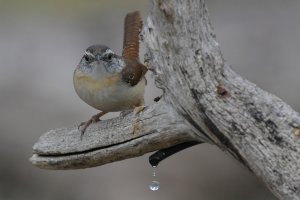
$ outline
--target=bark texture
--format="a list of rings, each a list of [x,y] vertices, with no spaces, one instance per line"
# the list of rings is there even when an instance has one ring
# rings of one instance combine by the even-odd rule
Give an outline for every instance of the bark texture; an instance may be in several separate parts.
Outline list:
[[[216,145],[233,156],[262,180],[273,193],[280,199],[300,199],[300,115],[279,98],[259,88],[254,84],[244,79],[234,72],[224,60],[211,25],[204,0],[152,0],[152,8],[143,29],[142,38],[146,47],[145,62],[154,75],[158,87],[163,89],[164,95],[162,100],[139,113],[100,122],[88,129],[83,141],[79,141],[79,132],[75,128],[66,128],[49,131],[35,144],[31,162],[39,167],[49,169],[71,169],[97,166],[111,162],[141,155],[145,153],[188,141],[205,141]]]

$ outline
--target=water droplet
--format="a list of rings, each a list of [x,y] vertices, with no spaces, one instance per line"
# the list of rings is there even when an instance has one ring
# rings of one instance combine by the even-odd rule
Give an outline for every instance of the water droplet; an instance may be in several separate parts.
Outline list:
[[[155,191],[159,190],[160,186],[160,183],[157,181],[152,181],[150,185],[149,183],[149,188],[151,191]]]
[[[153,175],[154,178],[156,176],[156,172],[154,167],[153,172],[152,176]]]
[[[152,191],[157,191],[158,189],[159,191],[160,185],[159,181],[157,181],[153,180],[149,185],[149,189]],[[156,177],[156,166],[151,166],[153,167],[153,171],[152,176],[155,177]]]

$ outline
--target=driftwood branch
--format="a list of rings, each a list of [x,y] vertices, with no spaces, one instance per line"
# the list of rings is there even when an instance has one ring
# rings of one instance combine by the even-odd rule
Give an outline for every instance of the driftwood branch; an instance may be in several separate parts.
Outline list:
[[[261,178],[272,192],[280,199],[300,199],[300,115],[280,99],[265,91],[236,74],[224,60],[210,22],[204,0],[152,0],[153,4],[150,14],[144,25],[142,38],[146,47],[146,63],[154,75],[158,87],[162,88],[164,92],[163,98],[160,102],[148,107],[143,111],[136,115],[132,113],[126,116],[100,122],[92,126],[81,141],[76,127],[52,130],[42,136],[34,146],[34,154],[30,160],[36,166],[47,169],[69,169],[91,167],[115,161],[133,157],[188,141],[199,141],[209,142],[216,145],[233,156],[256,175]]]
[[[147,108],[141,113],[136,115],[132,113],[125,116],[103,121],[96,124],[92,124],[87,131],[82,140],[80,138],[80,132],[77,127],[56,129],[45,133],[33,147],[34,154],[31,159],[31,162],[38,167],[46,169],[77,169],[97,166],[116,161],[128,158],[140,156],[146,153],[176,145],[184,142],[200,140],[199,139],[192,127],[187,126],[182,118],[176,113],[163,101]]]

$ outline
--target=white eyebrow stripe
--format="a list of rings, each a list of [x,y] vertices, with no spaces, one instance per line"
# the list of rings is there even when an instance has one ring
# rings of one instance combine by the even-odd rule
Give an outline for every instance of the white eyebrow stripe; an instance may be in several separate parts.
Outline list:
[[[87,51],[86,50],[84,54],[91,57],[95,58],[95,57],[91,52]]]
[[[114,53],[111,49],[107,49],[103,54],[103,55],[110,54],[110,53],[114,54]]]

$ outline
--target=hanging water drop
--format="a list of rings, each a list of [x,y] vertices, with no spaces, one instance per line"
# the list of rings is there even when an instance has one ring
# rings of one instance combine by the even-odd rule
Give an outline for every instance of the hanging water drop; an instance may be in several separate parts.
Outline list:
[[[149,189],[152,191],[156,191],[159,190],[160,186],[160,185],[159,181],[157,181],[153,180],[149,185]],[[156,177],[156,166],[153,166],[153,171],[152,176],[155,177]]]
[[[153,167],[153,171],[152,176],[155,177],[156,175],[155,167]]]
[[[160,183],[157,181],[152,181],[150,185],[149,183],[149,188],[151,191],[155,191],[159,190],[160,186]]]

